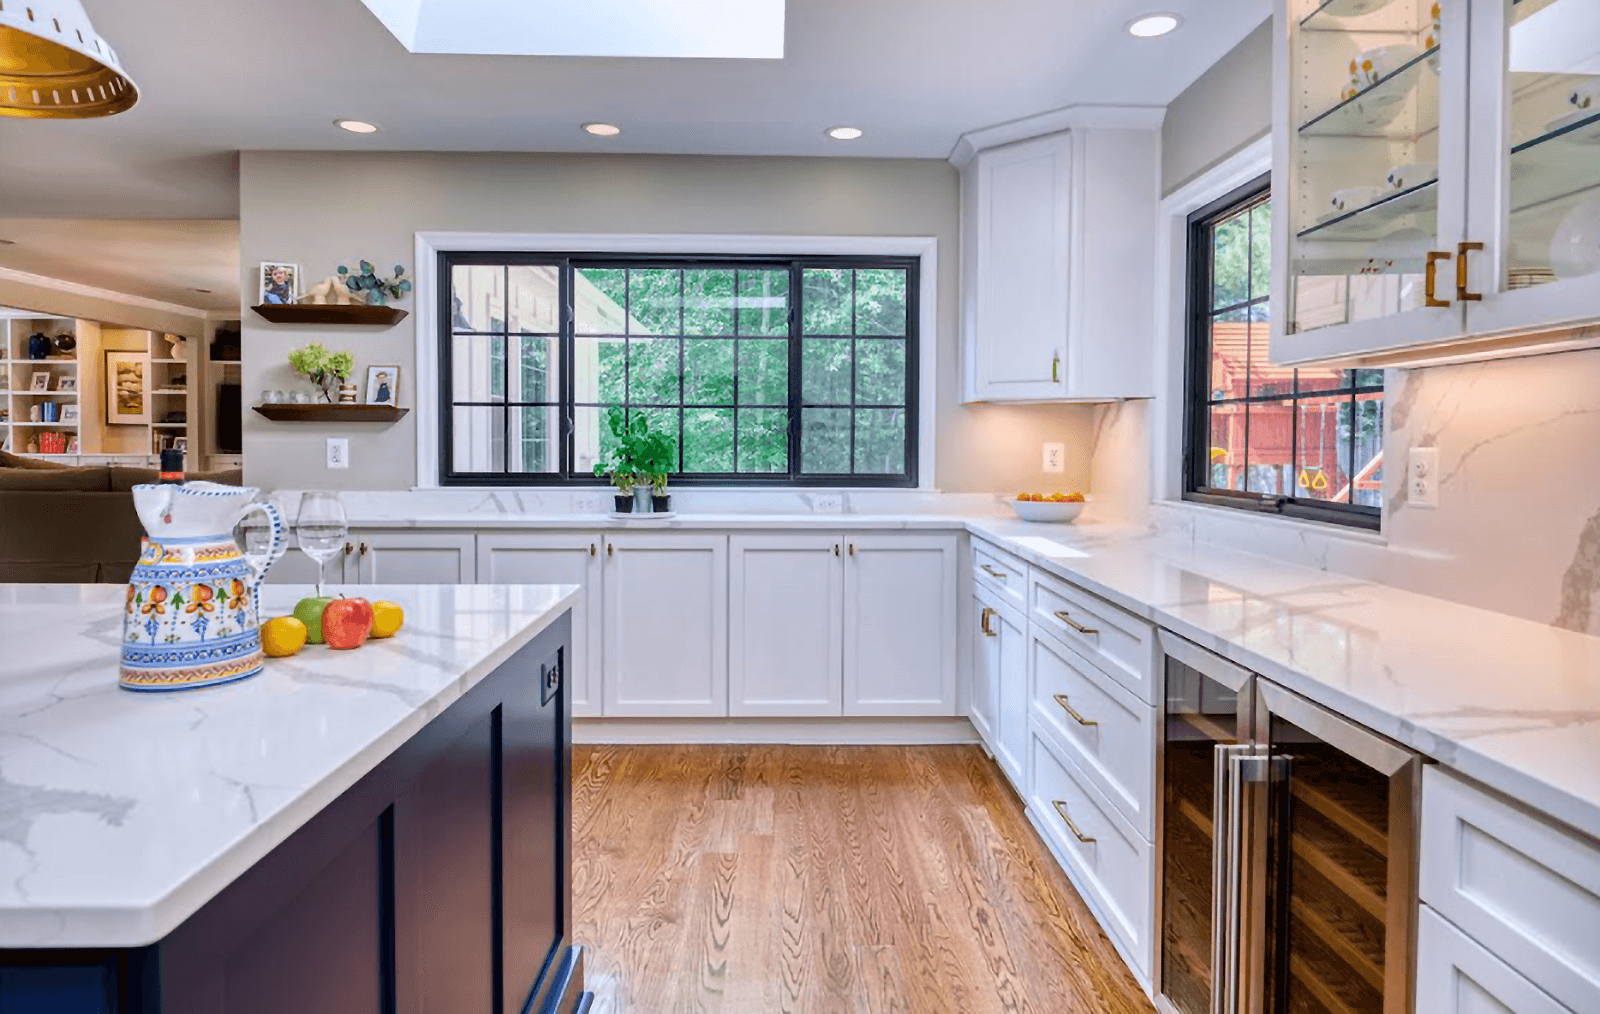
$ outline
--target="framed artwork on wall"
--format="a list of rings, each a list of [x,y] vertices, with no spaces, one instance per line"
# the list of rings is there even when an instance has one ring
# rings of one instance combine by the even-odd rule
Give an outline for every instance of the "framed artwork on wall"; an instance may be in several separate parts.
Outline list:
[[[148,378],[149,374],[149,357],[147,352],[106,350],[105,355],[106,423],[110,425],[139,425],[151,422]]]

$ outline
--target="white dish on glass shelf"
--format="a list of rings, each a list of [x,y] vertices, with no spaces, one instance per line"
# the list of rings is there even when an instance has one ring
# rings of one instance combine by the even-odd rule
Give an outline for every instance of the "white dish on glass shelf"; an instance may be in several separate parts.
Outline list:
[[[1550,257],[1551,267],[1557,277],[1566,280],[1600,274],[1600,193],[1588,197],[1569,212],[1558,227],[1551,242]]]
[[[1438,164],[1428,161],[1394,166],[1388,172],[1386,179],[1387,186],[1394,190],[1406,190],[1438,178]]]
[[[1329,203],[1335,214],[1343,214],[1363,208],[1386,196],[1385,188],[1374,186],[1341,188],[1332,192]]]
[[[1363,51],[1351,60],[1349,67],[1353,83],[1363,88],[1372,86],[1417,58],[1422,51],[1418,46],[1408,43],[1397,43]]]
[[[1560,135],[1556,140],[1567,143],[1583,145],[1600,145],[1600,110],[1592,109],[1581,109],[1551,121],[1544,127],[1544,134],[1550,134],[1559,131],[1585,120],[1595,121],[1584,126]]]
[[[1011,507],[1021,520],[1037,523],[1070,523],[1080,515],[1086,506],[1085,502],[1037,501],[1010,500]]]
[[[1388,6],[1394,0],[1330,0],[1320,8],[1318,12],[1342,18],[1358,17],[1373,13]]]

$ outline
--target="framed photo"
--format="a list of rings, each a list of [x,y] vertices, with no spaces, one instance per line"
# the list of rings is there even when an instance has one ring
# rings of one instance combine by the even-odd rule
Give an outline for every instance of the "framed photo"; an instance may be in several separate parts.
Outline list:
[[[50,385],[51,375],[47,372],[34,372],[31,376],[31,380],[29,388],[30,392],[46,392],[50,390]]]
[[[62,408],[60,421],[64,424],[75,424],[80,422],[80,410],[78,405],[74,404],[66,404]]]
[[[366,404],[398,406],[398,387],[400,375],[400,367],[396,365],[376,365],[368,367],[367,377]]]
[[[187,436],[180,436],[174,438],[172,442],[172,448],[182,452],[187,453],[188,447],[188,441]]]
[[[69,440],[66,453],[73,455],[80,453],[79,437],[74,436]]]
[[[78,389],[78,382],[76,376],[70,377],[63,377],[57,382],[56,389],[59,392],[76,392]]]
[[[110,425],[136,425],[149,423],[151,419],[149,388],[149,357],[147,352],[107,350],[105,354],[106,423]]]
[[[259,302],[263,304],[291,304],[296,302],[299,294],[300,269],[297,264],[274,262],[261,262],[259,273]]]

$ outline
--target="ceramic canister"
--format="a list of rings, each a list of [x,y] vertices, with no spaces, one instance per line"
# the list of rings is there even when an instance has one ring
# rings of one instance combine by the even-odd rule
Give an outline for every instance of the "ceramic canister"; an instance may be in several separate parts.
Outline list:
[[[261,672],[264,662],[259,633],[258,588],[267,568],[283,553],[286,544],[283,520],[275,505],[252,502],[257,491],[206,483],[134,487],[148,535],[127,591],[119,682],[126,690],[167,691],[201,688],[244,679]],[[242,553],[232,534],[233,525],[251,509],[266,512],[271,530],[271,545],[264,559],[253,559]]]

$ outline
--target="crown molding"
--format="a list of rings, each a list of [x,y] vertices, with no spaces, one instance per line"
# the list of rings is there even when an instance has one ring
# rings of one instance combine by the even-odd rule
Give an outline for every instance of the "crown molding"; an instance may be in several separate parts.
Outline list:
[[[1167,114],[1164,106],[1153,106],[1076,104],[1032,116],[962,133],[947,160],[959,169],[965,167],[979,152],[999,146],[1072,128],[1134,129],[1158,130]]]
[[[124,305],[193,317],[200,319],[237,319],[238,313],[229,311],[208,311],[197,308],[142,297],[0,266],[0,281],[11,281],[82,297],[106,300]],[[225,313],[225,317],[215,318],[210,315],[218,312]]]

